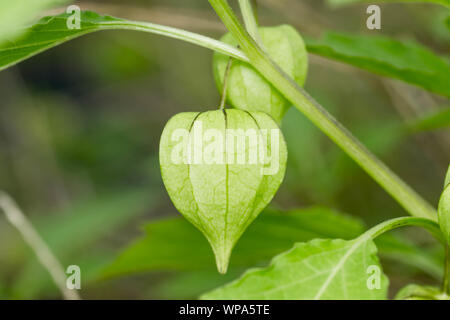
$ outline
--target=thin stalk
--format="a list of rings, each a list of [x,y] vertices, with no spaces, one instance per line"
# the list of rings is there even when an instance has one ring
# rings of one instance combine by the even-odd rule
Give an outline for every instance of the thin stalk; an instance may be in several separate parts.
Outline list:
[[[427,230],[438,240],[443,243],[445,242],[439,226],[436,222],[426,218],[410,217],[399,217],[401,218],[396,218],[385,221],[373,227],[367,231],[359,237],[364,237],[374,239],[379,236],[386,232],[402,227],[409,226],[414,226],[421,227]]]
[[[97,22],[94,27],[86,28],[82,30],[82,32],[72,34],[64,38],[64,40],[60,41],[49,42],[47,46],[43,47],[39,50],[19,59],[3,65],[0,65],[0,71],[12,66],[34,55],[58,45],[62,43],[79,37],[84,35],[103,30],[130,30],[146,32],[160,35],[184,41],[222,53],[245,62],[249,62],[249,60],[243,52],[237,48],[233,46],[209,37],[185,30],[153,23],[127,20],[118,20],[116,21],[107,21]],[[11,46],[2,46],[0,49],[0,54],[18,48]],[[58,19],[58,16],[53,17]]]
[[[257,43],[261,46],[262,42],[258,31],[258,26],[251,2],[248,0],[239,0],[239,4],[244,22],[247,31],[250,35],[255,41]]]
[[[80,300],[81,298],[75,290],[69,290],[66,285],[66,275],[62,265],[58,260],[27,218],[26,217],[11,197],[5,193],[0,191],[0,207],[4,212],[7,219],[21,234],[26,243],[31,247],[39,261],[49,273],[55,283],[61,292],[64,298],[68,300]]]
[[[123,20],[123,21],[102,22],[100,25],[100,29],[120,29],[142,31],[165,36],[176,39],[185,41],[225,54],[242,61],[249,62],[248,58],[238,49],[230,45],[212,38],[195,33],[180,29],[162,25],[147,22]]]
[[[449,295],[450,293],[449,283],[450,275],[450,252],[448,242],[445,247],[445,256],[444,275],[442,287],[442,292],[447,295]]]
[[[435,209],[383,163],[376,157],[357,139],[317,102],[311,97],[275,64],[271,60],[244,29],[226,0],[208,0],[227,28],[233,35],[238,42],[242,50],[248,57],[252,66],[256,69],[281,93],[299,110],[340,147],[355,161],[376,181],[408,212],[414,216],[437,220],[437,214]]]
[[[252,0],[252,6],[254,9],[254,18],[256,22],[257,26],[259,24],[258,11],[258,5],[257,0]]]
[[[230,57],[227,64],[225,72],[223,81],[223,85],[220,104],[219,109],[222,110],[225,108],[226,99],[227,95],[228,81],[230,71],[232,63],[232,58]]]

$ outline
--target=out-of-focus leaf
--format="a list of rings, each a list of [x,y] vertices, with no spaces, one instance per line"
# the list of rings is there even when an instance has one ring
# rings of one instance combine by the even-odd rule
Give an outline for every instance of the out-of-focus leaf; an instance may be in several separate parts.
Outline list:
[[[443,260],[444,258],[441,244],[437,244],[437,250],[427,250],[419,247],[400,235],[401,234],[383,234],[374,241],[379,250],[379,253],[382,258],[416,268],[424,272],[437,280],[441,280],[443,273]]]
[[[425,116],[413,121],[413,122],[409,123],[409,128],[414,132],[423,131],[427,131],[445,128],[450,127],[450,108],[442,108],[437,111]]]
[[[336,33],[329,32],[319,39],[313,40],[307,40],[307,48],[309,52],[346,63],[375,73],[384,76],[399,79],[439,94],[450,97],[450,66],[445,60],[436,55],[425,47],[415,42],[401,42],[391,38],[382,36],[367,36]]]
[[[403,237],[399,234],[384,234],[376,239],[375,243],[379,250],[379,254],[384,261],[391,262],[395,265],[401,264],[400,271],[404,272],[405,266],[411,267],[411,271],[422,271],[439,281],[442,277],[443,273],[443,261],[444,257],[442,247],[439,243],[435,246],[440,250],[434,251],[421,249]],[[225,275],[218,274],[216,270],[206,270],[181,272],[174,274],[160,282],[157,286],[158,298],[165,299],[194,299],[199,297],[203,293],[223,285],[236,278],[245,271],[245,267],[233,268]]]
[[[207,272],[212,283],[224,284],[224,277],[215,272],[214,259],[208,244],[197,230],[181,218],[174,218],[152,222],[145,227],[146,235],[129,245],[102,273],[102,277],[114,277],[123,275],[154,271],[183,271],[179,276],[184,280],[189,281],[199,273]],[[265,264],[272,257],[290,248],[294,242],[304,242],[317,238],[333,238],[350,239],[355,237],[363,232],[364,227],[360,221],[338,213],[329,209],[316,207],[305,209],[298,209],[284,213],[267,208],[244,235],[236,247],[232,257],[229,272],[235,274],[247,268]],[[382,257],[392,261],[404,263],[433,277],[439,279],[442,274],[442,255],[419,248],[399,235],[385,234],[375,240]],[[207,283],[200,282],[183,291],[187,294],[181,298],[190,298],[211,288]],[[175,281],[169,278],[168,295]]]
[[[397,300],[450,300],[450,296],[449,296],[442,292],[439,288],[435,287],[427,286],[422,286],[414,284],[410,284],[401,289],[397,294],[395,298]]]
[[[65,266],[73,264],[81,266],[83,275],[83,285],[97,277],[97,270],[104,267],[111,259],[110,254],[105,254],[103,249],[97,252],[93,246],[97,240],[98,241],[125,224],[138,215],[143,213],[148,204],[157,201],[155,192],[138,190],[140,191],[125,191],[118,194],[109,195],[102,198],[91,199],[83,203],[78,204],[64,212],[58,212],[36,222],[36,228],[48,245]],[[13,293],[16,298],[32,298],[45,291],[58,292],[48,274],[36,260],[31,252],[29,263],[24,267],[13,287]]]
[[[42,11],[61,4],[68,2],[67,0],[2,0],[0,3],[0,43],[3,43],[6,39],[12,41],[26,31],[25,25],[33,21],[31,20]]]
[[[295,210],[285,213],[267,209],[255,221],[249,228],[237,245],[231,258],[230,268],[253,266],[265,261],[291,247],[295,241],[307,241],[314,238],[337,238],[350,239],[363,232],[363,227],[358,221],[337,213],[329,209],[317,207]],[[104,275],[108,277],[139,272],[161,270],[215,270],[214,258],[208,243],[196,229],[183,219],[175,218],[150,223],[146,227],[146,235],[132,244],[122,252],[114,262],[105,270]]]
[[[185,272],[180,272],[169,277],[157,285],[153,292],[158,292],[157,299],[196,299],[203,293],[223,285],[237,278],[244,270],[235,268],[230,270],[225,274],[220,274],[215,270],[208,270]]]
[[[374,2],[375,1],[367,0],[327,0],[327,3],[332,6],[335,7],[356,3],[362,3],[366,2],[375,3],[382,3],[386,2],[391,3],[405,2],[409,2],[414,3],[414,2],[423,3],[433,3],[443,5],[449,7],[450,7],[450,0],[378,0]]]
[[[290,250],[274,258],[267,268],[254,269],[247,272],[239,279],[231,283],[206,294],[200,298],[204,299],[305,299],[310,300],[327,299],[343,299],[347,300],[358,299],[386,299],[388,283],[388,279],[382,272],[376,254],[377,250],[375,245],[369,237],[359,237],[354,240],[347,241],[343,240],[330,240],[316,239],[306,243],[298,243]],[[379,284],[375,284],[376,287],[370,287],[368,283],[369,275],[378,269],[380,279]],[[369,267],[375,267],[368,275]]]
[[[0,281],[0,299],[7,299],[7,295],[6,294],[5,289],[2,283]]]

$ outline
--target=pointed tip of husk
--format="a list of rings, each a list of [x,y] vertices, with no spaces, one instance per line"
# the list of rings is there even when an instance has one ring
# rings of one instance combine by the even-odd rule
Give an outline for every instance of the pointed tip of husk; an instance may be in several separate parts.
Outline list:
[[[219,273],[224,274],[227,272],[231,254],[232,248],[228,248],[225,246],[223,246],[215,250],[213,250],[215,255],[217,268]]]

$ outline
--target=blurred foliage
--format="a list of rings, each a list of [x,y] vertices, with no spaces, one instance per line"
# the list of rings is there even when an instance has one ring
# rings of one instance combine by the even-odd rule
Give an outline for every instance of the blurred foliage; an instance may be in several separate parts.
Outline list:
[[[360,220],[323,207],[312,207],[305,209],[300,209],[284,212],[273,209],[266,209],[242,236],[233,252],[229,270],[226,277],[217,273],[213,255],[209,244],[199,231],[182,218],[166,219],[146,224],[144,237],[139,238],[121,252],[119,256],[103,270],[101,277],[107,278],[146,272],[181,272],[181,276],[174,276],[177,281],[190,282],[201,277],[204,272],[206,279],[195,285],[190,284],[190,289],[184,288],[185,297],[193,298],[202,293],[227,282],[249,267],[266,265],[271,258],[291,248],[294,242],[305,242],[315,239],[353,239],[360,235],[365,229]],[[392,235],[388,234],[377,239],[376,243],[382,257],[390,261],[396,261],[408,266],[416,272],[420,270],[437,279],[442,276],[442,250],[422,249],[398,234]],[[163,282],[160,286],[168,290],[179,287],[176,282],[170,280],[167,285]]]
[[[327,32],[319,40],[311,40],[307,42],[308,52],[345,62],[381,75],[400,79],[405,81],[422,87],[428,90],[450,97],[450,88],[447,83],[450,83],[450,66],[446,61],[435,55],[426,48],[412,41],[402,43],[387,37],[370,37],[366,35],[360,36]]]
[[[83,283],[82,296],[88,298],[191,298],[237,277],[248,266],[264,265],[271,257],[307,237],[296,233],[290,239],[286,233],[269,229],[280,242],[251,241],[252,231],[264,225],[264,216],[260,217],[244,236],[241,246],[244,254],[231,257],[237,266],[222,278],[213,271],[213,261],[207,243],[198,235],[198,246],[185,247],[178,260],[153,260],[151,272],[104,279],[103,272],[130,243],[140,236],[139,226],[151,220],[145,231],[153,230],[142,241],[158,235],[158,241],[142,248],[145,257],[163,253],[149,248],[177,248],[167,239],[182,241],[183,220],[171,218],[178,215],[168,199],[160,178],[158,159],[159,136],[166,122],[173,114],[184,111],[201,111],[216,108],[219,101],[211,70],[212,52],[174,40],[127,31],[111,31],[86,36],[55,48],[0,73],[0,189],[11,193],[64,264],[81,265]],[[447,115],[448,100],[413,86],[396,84],[374,74],[311,54],[306,89],[378,156],[433,204],[437,202],[450,158],[450,136],[448,127],[424,132],[410,132],[410,124],[418,123],[438,110]],[[368,226],[405,213],[387,194],[300,113],[291,108],[284,119],[282,128],[288,145],[289,157],[286,178],[272,204],[282,213],[291,208],[319,205],[350,213]],[[449,57],[448,11],[441,6],[421,4],[382,4],[382,31],[365,30],[366,4],[355,4],[336,9],[330,8],[324,0],[259,0],[259,21],[264,25],[292,24],[308,39],[319,39],[324,31],[369,35],[381,35],[402,41],[416,41],[444,59]],[[415,229],[378,240],[383,266],[391,281],[391,296],[408,282],[434,285],[441,274],[442,249],[426,234]],[[206,2],[155,1],[105,1],[77,1],[81,8],[131,19],[144,20],[180,27],[219,38],[225,30]],[[0,217],[0,298],[60,298],[57,289],[15,230]],[[124,269],[150,270],[137,257],[134,264],[122,264]],[[245,249],[245,241],[262,249],[251,255]],[[205,255],[195,260],[188,257],[197,250]],[[343,237],[354,229],[350,227],[333,236]],[[196,233],[188,231],[188,235],[196,241]],[[308,217],[299,215],[297,225]],[[442,117],[438,116],[433,123],[442,123]],[[266,253],[264,247],[273,248]]]
[[[441,129],[447,129],[450,125],[450,107],[446,107],[438,110],[420,118],[416,119],[409,124],[410,128],[414,131],[425,131]]]
[[[355,237],[363,231],[362,226],[356,221],[324,208],[312,208],[283,213],[279,211],[266,209],[242,237],[233,251],[230,268],[251,266],[268,260],[275,255],[289,249],[295,241],[306,241],[316,238],[337,238],[350,239]],[[196,229],[183,219],[177,218],[148,224],[145,229],[146,237],[135,242],[121,254],[105,272],[105,276],[115,276],[126,273],[160,270],[215,270],[214,257],[209,244]]]

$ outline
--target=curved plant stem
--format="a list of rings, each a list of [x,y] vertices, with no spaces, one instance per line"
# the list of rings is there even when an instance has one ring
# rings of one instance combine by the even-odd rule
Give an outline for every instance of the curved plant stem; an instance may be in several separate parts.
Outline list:
[[[244,21],[247,32],[248,32],[259,46],[261,46],[262,42],[260,38],[258,30],[258,26],[255,15],[253,11],[252,5],[250,1],[248,0],[239,0],[239,4]]]
[[[414,216],[437,220],[436,210],[367,149],[344,127],[329,113],[276,65],[271,60],[243,28],[226,0],[208,0],[227,28],[231,32],[250,61],[251,65],[256,69],[298,109],[339,146],[354,160],[376,181],[407,211]]]
[[[162,25],[147,22],[123,20],[123,21],[102,22],[100,25],[100,29],[114,29],[131,30],[148,32],[165,36],[192,43],[227,55],[242,61],[248,62],[249,60],[244,53],[235,47],[212,38],[195,33],[180,29]]]
[[[438,240],[443,243],[445,242],[439,226],[436,222],[426,218],[410,217],[399,217],[401,218],[396,218],[385,221],[373,227],[367,231],[359,237],[364,237],[374,239],[384,233],[397,228],[407,226],[414,226],[421,227],[426,229]]]
[[[450,293],[449,283],[450,279],[450,252],[448,242],[445,247],[445,256],[444,275],[442,287],[442,292],[445,294],[449,295]]]
[[[65,299],[70,300],[78,300],[81,298],[75,290],[69,290],[66,285],[66,275],[61,264],[34,228],[33,226],[22,212],[11,197],[5,193],[0,191],[0,207],[4,212],[8,221],[20,232],[24,240],[32,249],[40,262],[49,273]]]
[[[227,94],[228,82],[229,75],[232,63],[232,58],[230,57],[227,64],[224,76],[223,82],[223,86],[222,91],[220,104],[219,109],[222,110],[225,108]]]
[[[73,33],[57,41],[48,41],[47,45],[40,49],[18,59],[5,64],[0,65],[0,71],[10,67],[41,52],[49,49],[67,41],[77,38],[81,36],[103,30],[129,30],[146,32],[160,35],[184,41],[219,52],[245,62],[249,62],[247,56],[240,50],[233,46],[206,36],[180,29],[163,25],[146,22],[117,19],[118,20],[96,22],[94,27],[84,28],[79,32]],[[0,46],[0,55],[9,50],[21,48],[12,46]],[[53,16],[52,19],[61,19],[61,16]]]

